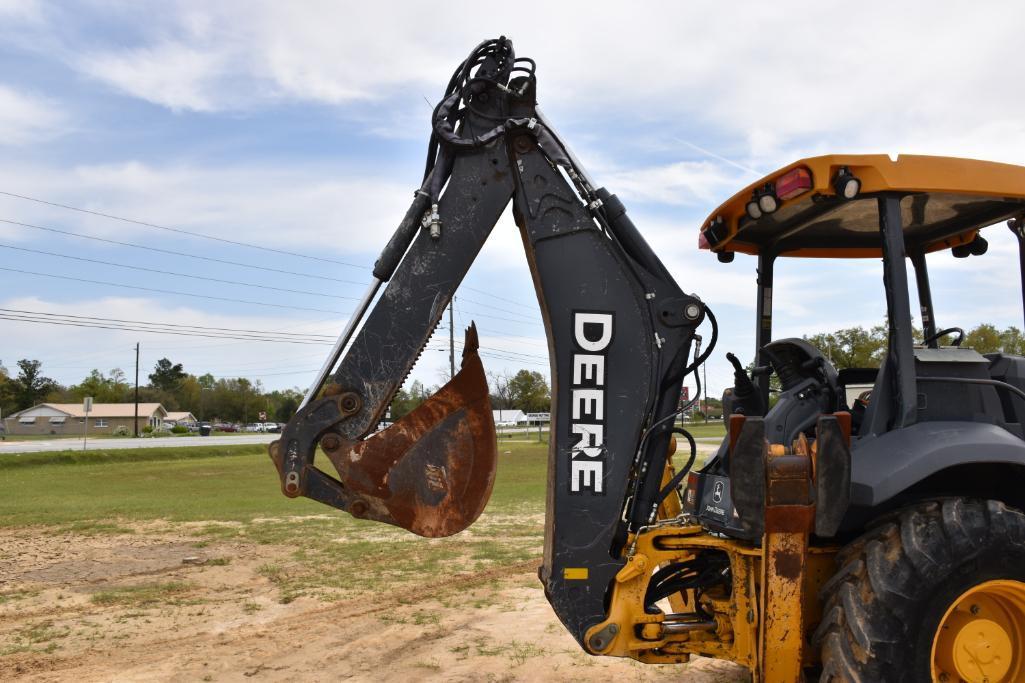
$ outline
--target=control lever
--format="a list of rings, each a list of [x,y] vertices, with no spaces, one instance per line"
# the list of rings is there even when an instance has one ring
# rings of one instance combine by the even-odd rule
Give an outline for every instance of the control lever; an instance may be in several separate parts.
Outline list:
[[[759,393],[751,378],[737,357],[733,354],[728,352],[725,356],[734,368],[734,413],[747,415],[758,416],[764,415],[765,410]]]

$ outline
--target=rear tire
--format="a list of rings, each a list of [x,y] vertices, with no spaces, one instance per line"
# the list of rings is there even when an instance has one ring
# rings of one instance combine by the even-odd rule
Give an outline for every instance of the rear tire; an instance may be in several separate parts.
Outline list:
[[[998,502],[954,498],[917,504],[890,517],[841,550],[837,558],[839,570],[822,588],[823,614],[813,641],[822,648],[822,681],[828,683],[928,682],[932,680],[933,650],[941,620],[946,627],[946,614],[965,592],[985,582],[997,580],[1025,581],[1025,515]],[[1013,672],[1021,672],[1025,651],[1014,652]],[[1003,683],[1019,683],[1023,678],[1011,672],[1002,678]],[[959,679],[956,674],[948,679],[953,683]],[[1020,637],[1014,647],[1021,647]]]

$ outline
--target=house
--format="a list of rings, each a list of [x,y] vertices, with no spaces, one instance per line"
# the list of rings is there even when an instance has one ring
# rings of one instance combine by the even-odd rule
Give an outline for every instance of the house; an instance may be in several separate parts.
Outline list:
[[[519,422],[525,419],[524,414],[521,410],[507,409],[502,410],[492,410],[493,418],[495,425],[500,427],[505,426],[514,426]]]
[[[163,421],[165,427],[172,427],[178,425],[193,425],[198,422],[197,418],[190,412],[184,411],[169,411]]]
[[[86,416],[82,404],[43,403],[10,415],[4,420],[7,433],[11,435],[83,435],[86,429]],[[131,435],[134,431],[135,403],[94,403],[88,417],[88,433],[92,435],[113,434],[123,425]],[[138,403],[138,427],[141,432],[146,425],[159,430],[168,414],[160,403]]]

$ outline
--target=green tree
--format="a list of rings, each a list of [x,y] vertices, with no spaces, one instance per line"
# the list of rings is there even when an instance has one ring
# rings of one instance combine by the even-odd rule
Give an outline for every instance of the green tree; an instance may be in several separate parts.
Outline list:
[[[526,412],[541,412],[550,410],[551,402],[550,388],[544,376],[540,372],[523,369],[517,372],[509,381],[509,395],[513,407]]]
[[[962,344],[963,347],[970,348],[980,353],[991,353],[1000,351],[1003,345],[1000,332],[993,324],[984,323],[979,325],[967,333]]]
[[[513,408],[510,395],[509,388],[511,378],[507,372],[501,373],[488,373],[488,381],[492,408],[504,410]]]
[[[1025,339],[1021,330],[1013,326],[1010,326],[1000,333],[1001,343],[1001,347],[1004,352],[1019,355],[1025,355]]]
[[[0,361],[0,411],[2,411],[2,417],[7,415],[16,410],[16,389],[14,383],[11,379],[7,370]]]
[[[162,358],[155,363],[154,372],[148,375],[151,384],[154,388],[169,392],[174,390],[177,386],[186,376],[182,364],[173,364],[168,358]]]
[[[107,377],[97,369],[93,369],[87,377],[81,383],[68,387],[68,392],[73,399],[80,400],[86,397],[93,397],[97,403],[118,403],[127,401],[128,385],[122,381],[123,375],[119,369],[113,369],[111,377]]]
[[[42,375],[41,361],[22,359],[17,362],[19,369],[19,375],[14,381],[14,390],[17,410],[26,409],[38,403],[51,392],[60,388],[59,384],[53,380]]]
[[[885,353],[887,345],[887,329],[880,325],[869,329],[858,327],[845,328],[832,333],[822,333],[805,337],[805,339],[829,357],[836,368],[867,368],[879,366]]]
[[[403,388],[398,391],[391,404],[391,419],[396,420],[404,416],[423,403],[429,392],[419,380],[414,380],[408,388]]]
[[[288,390],[272,392],[269,396],[272,407],[271,413],[278,422],[288,422],[296,412],[304,395],[297,389],[288,389]]]

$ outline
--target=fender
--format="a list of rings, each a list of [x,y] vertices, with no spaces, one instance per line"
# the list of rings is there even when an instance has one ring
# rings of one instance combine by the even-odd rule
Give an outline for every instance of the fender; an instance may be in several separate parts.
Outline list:
[[[848,513],[848,520],[857,515],[855,508],[874,508],[884,504],[924,479],[947,468],[960,465],[1001,463],[1025,466],[1025,443],[1018,437],[998,425],[955,421],[945,422],[925,422],[876,436],[865,437],[854,444],[852,450],[852,482],[851,501],[852,511]]]

